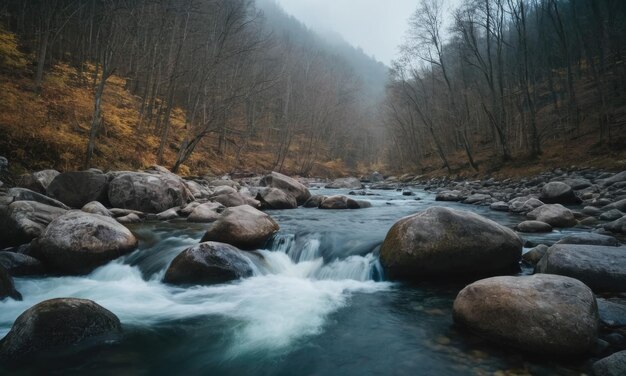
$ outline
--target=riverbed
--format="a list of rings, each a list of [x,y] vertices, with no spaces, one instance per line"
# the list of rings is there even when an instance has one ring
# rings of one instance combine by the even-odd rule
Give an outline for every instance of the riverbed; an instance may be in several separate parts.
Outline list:
[[[267,211],[282,227],[266,249],[256,251],[250,262],[254,270],[253,277],[227,284],[181,288],[164,284],[161,280],[170,261],[184,249],[199,242],[207,225],[193,224],[178,220],[167,222],[146,222],[129,227],[139,240],[139,249],[84,276],[60,277],[15,278],[16,288],[25,296],[23,301],[6,300],[0,303],[0,337],[5,335],[18,315],[35,304],[50,298],[73,297],[91,299],[116,314],[123,324],[125,335],[121,342],[72,360],[35,362],[10,373],[48,372],[84,374],[194,375],[199,374],[227,375],[432,375],[492,374],[497,371],[537,374],[579,374],[585,360],[557,360],[525,355],[513,350],[491,345],[454,327],[452,319],[452,303],[463,283],[429,283],[410,285],[386,281],[378,260],[378,250],[389,228],[400,218],[434,205],[439,205],[474,211],[510,228],[523,220],[523,216],[491,210],[487,207],[436,202],[434,194],[416,189],[411,197],[396,191],[371,191],[372,195],[358,197],[372,202],[372,208],[353,210],[292,209]],[[567,234],[583,230],[569,229],[540,235],[521,235],[526,242],[551,244]],[[313,189],[312,194],[347,194],[346,190]],[[531,273],[529,268],[521,268],[520,273]]]

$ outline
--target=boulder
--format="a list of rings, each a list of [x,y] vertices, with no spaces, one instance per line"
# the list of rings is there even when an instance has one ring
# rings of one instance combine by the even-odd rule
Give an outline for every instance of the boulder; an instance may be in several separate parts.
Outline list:
[[[108,194],[109,199],[113,207],[126,209],[130,209],[147,213],[159,213],[171,208],[184,206],[193,199],[192,195],[182,179],[174,174],[168,173],[127,172],[119,174],[111,180],[109,187]]]
[[[469,196],[464,200],[463,199],[463,203],[468,204],[480,204],[486,202],[492,198],[489,194],[484,194],[476,193]]]
[[[54,179],[60,172],[52,169],[49,169],[40,171],[21,175],[16,186],[25,188],[42,194],[46,193],[47,188]]]
[[[44,301],[28,309],[17,318],[8,334],[0,341],[0,358],[12,361],[28,361],[34,355],[42,354],[49,356],[54,352],[61,352],[65,354],[109,343],[120,338],[122,331],[120,321],[114,314],[90,300],[71,298],[58,298]]]
[[[156,217],[159,220],[170,220],[174,219],[179,218],[179,216],[178,212],[180,209],[180,207],[174,207],[157,214]]]
[[[6,298],[11,298],[15,300],[22,300],[21,294],[16,290],[11,276],[8,271],[7,271],[0,265],[0,301]],[[1,341],[0,344],[1,347]]]
[[[581,190],[592,186],[591,182],[589,180],[585,179],[578,178],[574,178],[572,179],[566,179],[562,182],[569,186],[574,190]]]
[[[603,221],[614,221],[624,216],[624,213],[617,209],[611,209],[607,211],[602,213],[597,218]]]
[[[505,211],[503,212],[509,211],[509,204],[503,201],[499,201],[495,202],[490,205],[490,209],[497,211]]]
[[[432,207],[424,211],[401,219],[393,225],[387,234],[380,251],[380,259],[387,277],[391,279],[417,280],[472,275],[485,275],[497,273],[517,267],[522,251],[522,240],[514,231],[475,213],[440,207]]]
[[[111,217],[113,216],[110,210],[105,207],[104,205],[97,201],[93,201],[89,203],[88,203],[81,208],[81,210],[87,213],[103,215],[104,216]]]
[[[191,214],[187,217],[187,221],[192,222],[200,222],[198,223],[207,222],[213,222],[219,218],[220,214],[225,208],[224,206],[216,202],[210,202],[202,204],[195,207]]]
[[[279,230],[279,226],[269,215],[258,210],[248,205],[227,208],[216,221],[211,224],[202,238],[202,242],[211,241],[226,243],[244,249],[256,249],[264,246],[267,241]]]
[[[603,325],[607,327],[622,327],[626,326],[626,304],[622,301],[617,300],[617,302],[601,298],[597,298],[598,308],[599,312],[600,320]]]
[[[556,244],[549,248],[546,254],[537,265],[536,272],[542,273],[563,275],[578,279],[586,284],[595,291],[603,292],[608,291],[615,291],[619,292],[626,291],[626,247],[586,245]]]
[[[77,211],[71,211],[52,221],[33,244],[34,255],[53,271],[71,274],[78,274],[87,273],[97,267],[134,250],[137,246],[137,241],[133,234],[125,227],[109,217]]]
[[[33,201],[41,203],[46,205],[58,207],[67,210],[71,209],[68,206],[57,200],[51,198],[44,195],[25,188],[12,188],[8,190],[7,195],[11,198],[13,202],[18,201]]]
[[[307,208],[315,208],[319,207],[322,202],[327,198],[327,196],[319,195],[313,195],[305,202],[303,206]]]
[[[438,193],[437,193],[436,197],[436,201],[460,201],[464,199],[466,197],[460,191],[456,190],[445,190]]]
[[[293,209],[298,207],[298,204],[295,198],[289,193],[280,189],[268,187],[259,190],[256,196],[256,200],[260,201],[262,208],[267,209]]]
[[[579,233],[566,236],[560,239],[556,244],[583,244],[592,245],[615,246],[619,246],[619,241],[615,238],[611,236],[588,232],[589,233]]]
[[[142,222],[142,217],[141,217],[135,213],[129,213],[129,214],[115,218],[116,221],[123,224],[129,224]]]
[[[536,208],[527,214],[527,218],[533,219],[547,223],[554,227],[571,227],[576,225],[577,223],[573,213],[568,209],[559,204],[546,204]]]
[[[622,172],[615,174],[612,176],[608,178],[602,180],[602,184],[605,186],[609,186],[616,183],[626,181],[626,171],[622,171]]]
[[[226,207],[234,207],[248,204],[246,200],[242,195],[237,192],[229,192],[227,193],[222,193],[212,196],[211,200],[220,204]]]
[[[547,204],[576,204],[581,202],[581,201],[570,186],[562,182],[554,181],[556,182],[550,182],[546,184],[542,187],[540,198],[541,201]]]
[[[321,202],[319,208],[322,209],[348,209],[348,200],[355,201],[345,196],[341,195],[332,195],[334,196],[329,196]]]
[[[455,323],[489,340],[506,346],[510,346],[529,352],[554,355],[571,355],[588,353],[594,346],[597,338],[598,324],[598,313],[595,298],[592,291],[580,281],[567,277],[544,274],[518,277],[506,276],[483,279],[466,286],[456,297],[453,307],[453,315]]]
[[[44,272],[44,268],[41,262],[37,259],[28,255],[20,253],[3,251],[4,252],[0,252],[0,267],[4,268],[7,272],[13,276],[21,276],[42,274]]]
[[[189,189],[190,192],[195,199],[201,199],[210,197],[213,193],[213,191],[201,184],[195,181],[191,180],[185,180],[186,184]]]
[[[202,285],[222,283],[242,278],[248,277],[253,275],[253,270],[250,261],[244,253],[240,250],[231,245],[217,242],[204,242],[186,249],[176,256],[169,266],[164,277],[164,282],[172,284],[200,284]]]
[[[346,178],[339,178],[334,180],[330,183],[326,184],[325,188],[330,189],[360,189],[364,187],[360,180],[354,177],[348,177]]]
[[[616,209],[622,212],[626,212],[626,198],[608,204],[602,207],[603,211],[611,210],[612,209]]]
[[[626,216],[623,216],[623,217],[612,222],[608,223],[606,223],[603,227],[604,229],[613,233],[626,234]]]
[[[288,193],[296,199],[298,206],[303,204],[312,196],[306,186],[294,179],[282,174],[275,172],[271,172],[270,174],[266,175],[261,179],[260,184],[262,186],[270,187],[280,189]]]
[[[533,265],[537,264],[547,251],[549,247],[547,245],[541,244],[540,244],[522,255],[522,259],[526,262],[532,265]]]
[[[67,212],[67,210],[58,207],[46,205],[35,201],[16,201],[5,207],[0,205],[0,247],[18,245],[30,242],[34,238],[38,237],[41,233],[51,221]]]
[[[98,201],[103,203],[107,203],[108,178],[105,174],[91,170],[79,171],[61,173],[55,177],[46,189],[47,195],[60,201],[72,208],[80,208],[92,201]]]
[[[596,376],[622,376],[626,374],[626,350],[623,350],[595,362],[592,367],[593,373]]]
[[[186,217],[190,215],[195,209],[197,207],[203,203],[196,201],[194,201],[179,209],[178,214],[183,217]]]
[[[545,204],[543,202],[533,197],[529,198],[523,197],[514,199],[509,202],[509,211],[517,213],[527,213]]]
[[[212,187],[223,187],[225,186],[233,188],[236,191],[240,189],[240,184],[232,180],[228,179],[214,179],[209,182],[209,186]]]
[[[548,232],[552,232],[552,226],[544,222],[533,220],[529,220],[519,223],[515,228],[520,232],[529,233]]]

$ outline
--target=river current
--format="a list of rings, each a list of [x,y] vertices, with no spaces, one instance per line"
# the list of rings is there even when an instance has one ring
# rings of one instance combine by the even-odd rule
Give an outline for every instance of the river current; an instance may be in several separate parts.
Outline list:
[[[301,208],[268,212],[282,227],[273,241],[249,260],[255,272],[253,277],[227,284],[181,288],[163,284],[161,280],[170,261],[184,249],[199,242],[207,225],[193,224],[178,220],[167,222],[147,222],[130,227],[140,241],[139,250],[99,268],[88,275],[76,277],[15,278],[16,288],[25,296],[23,301],[6,300],[0,303],[0,338],[6,334],[19,314],[43,300],[60,297],[75,297],[91,299],[116,314],[123,324],[125,335],[121,342],[76,359],[40,362],[23,366],[10,374],[45,373],[49,374],[204,375],[477,375],[499,373],[505,374],[578,374],[583,360],[554,360],[528,356],[513,350],[491,345],[454,327],[452,319],[452,302],[463,285],[456,283],[429,283],[410,285],[385,281],[377,253],[388,230],[397,219],[436,204],[474,211],[511,228],[524,219],[518,215],[493,211],[486,207],[435,202],[433,194],[416,189],[411,197],[395,191],[372,191],[372,196],[360,197],[373,203],[371,208],[356,210],[326,210]],[[522,235],[525,241],[550,244],[567,234],[580,229],[540,235]],[[347,194],[345,190],[317,189],[312,194]]]

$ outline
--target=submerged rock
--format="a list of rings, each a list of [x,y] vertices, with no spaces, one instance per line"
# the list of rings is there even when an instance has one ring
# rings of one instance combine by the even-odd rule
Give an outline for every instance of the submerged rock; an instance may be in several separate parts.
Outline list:
[[[73,208],[80,208],[92,201],[98,201],[104,203],[108,202],[107,199],[108,179],[106,175],[100,172],[91,170],[81,171],[67,172],[57,175],[47,188],[47,195],[56,199]]]
[[[454,321],[459,325],[466,328],[491,341],[534,353],[564,355],[581,354],[589,352],[596,343],[598,328],[598,312],[595,298],[591,290],[580,281],[567,277],[543,274],[518,277],[505,276],[485,279],[473,283],[464,288],[455,299],[453,309]]]
[[[417,280],[481,274],[491,274],[509,270],[517,266],[522,254],[522,241],[515,232],[475,213],[440,207],[432,207],[424,211],[401,219],[391,227],[381,247],[380,258],[387,277],[394,279]]]
[[[537,265],[536,271],[540,273],[555,274],[567,276],[581,280],[595,291],[626,291],[626,247],[586,245],[556,244],[549,248],[546,254]]]
[[[184,250],[172,261],[165,274],[164,278],[164,282],[172,284],[216,284],[251,276],[253,275],[253,269],[245,255],[238,249],[231,245],[217,242],[204,242],[191,247]]]
[[[270,187],[280,189],[293,196],[296,200],[298,205],[304,204],[311,196],[311,194],[306,186],[294,179],[285,175],[275,172],[271,172],[271,173],[263,177],[260,182],[260,186]]]
[[[0,266],[0,301],[6,298],[11,298],[15,300],[22,300],[22,295],[16,290],[13,282],[12,277],[7,270]]]
[[[33,245],[34,255],[53,271],[71,274],[78,274],[87,273],[97,267],[134,250],[137,246],[137,240],[128,229],[111,218],[95,214],[91,214],[77,211],[72,211],[52,221]]]
[[[44,301],[28,309],[17,318],[8,334],[0,341],[0,358],[13,362],[31,359],[35,355],[45,355],[50,358],[55,352],[66,354],[109,343],[120,338],[122,331],[119,319],[111,312],[90,300],[71,298],[58,298]]]
[[[210,225],[202,239],[202,242],[211,241],[220,242],[230,244],[243,249],[256,249],[264,246],[271,236],[279,230],[279,226],[269,215],[258,210],[248,205],[242,205],[235,207],[227,208],[220,216],[217,220]]]

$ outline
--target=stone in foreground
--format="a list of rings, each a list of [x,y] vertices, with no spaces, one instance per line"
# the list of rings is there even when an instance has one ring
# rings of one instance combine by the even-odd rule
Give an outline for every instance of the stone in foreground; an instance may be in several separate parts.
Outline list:
[[[71,298],[59,298],[42,302],[28,309],[17,318],[8,334],[0,342],[0,358],[15,361],[32,359],[33,355],[43,355],[50,356],[56,352],[68,353],[106,344],[118,340],[122,332],[120,321],[113,313],[90,300]]]
[[[626,374],[626,350],[624,350],[613,354],[594,363],[592,367],[594,376],[622,376]]]
[[[466,286],[458,295],[454,302],[453,311],[454,319],[457,324],[491,341],[535,353],[561,355],[583,354],[589,352],[596,342],[598,327],[598,312],[595,298],[591,290],[583,283],[573,278],[544,274],[530,276],[516,277],[506,276],[484,279]]]
[[[202,239],[202,242],[211,241],[226,243],[242,249],[256,249],[264,246],[268,239],[279,230],[278,224],[267,214],[260,211],[248,205],[242,205],[234,207],[227,208],[216,221],[211,224]]]
[[[204,242],[184,250],[172,261],[165,274],[164,278],[164,282],[172,284],[199,284],[204,285],[224,283],[253,275],[253,270],[248,260],[242,251],[228,244],[216,242]]]
[[[626,291],[626,247],[586,245],[556,244],[549,248],[547,252],[537,265],[536,272],[542,273],[563,275],[578,279],[586,284],[595,291]]]
[[[72,211],[52,221],[33,245],[35,256],[53,271],[70,274],[80,274],[87,273],[95,268],[134,250],[137,246],[137,241],[133,234],[125,227],[112,218],[78,211]]]
[[[478,275],[492,275],[505,271],[509,271],[518,266],[522,251],[522,241],[518,235],[510,229],[475,213],[440,207],[432,207],[424,211],[401,219],[391,227],[381,247],[380,258],[387,277],[391,279],[414,280],[437,279]]]

